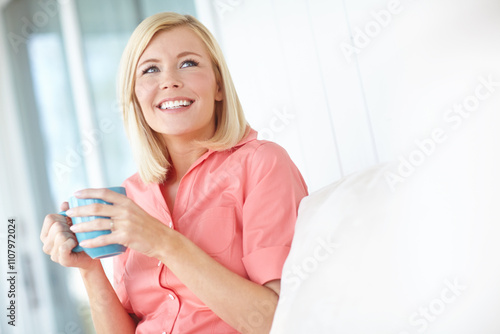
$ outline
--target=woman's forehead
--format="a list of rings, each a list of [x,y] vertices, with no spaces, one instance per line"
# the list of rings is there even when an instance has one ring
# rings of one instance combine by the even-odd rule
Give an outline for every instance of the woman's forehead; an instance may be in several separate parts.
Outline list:
[[[158,31],[153,37],[144,51],[141,57],[142,58],[146,55],[153,53],[157,53],[175,56],[182,52],[189,51],[197,53],[203,56],[208,55],[207,49],[205,44],[199,36],[191,29],[187,27],[182,26],[170,29]]]

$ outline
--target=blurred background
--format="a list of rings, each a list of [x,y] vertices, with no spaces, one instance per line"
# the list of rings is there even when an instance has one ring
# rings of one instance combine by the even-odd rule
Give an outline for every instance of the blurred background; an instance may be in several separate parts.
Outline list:
[[[454,136],[476,129],[472,133],[494,132],[499,125],[500,83],[500,1],[493,0],[162,0],[0,0],[0,225],[1,309],[5,311],[9,300],[7,296],[7,219],[16,220],[17,319],[15,328],[9,325],[2,311],[0,333],[93,333],[87,299],[77,270],[57,266],[42,252],[39,234],[45,214],[58,211],[59,205],[80,188],[118,186],[136,170],[124,131],[116,93],[117,66],[123,49],[132,31],[142,19],[157,12],[174,11],[195,16],[213,32],[222,47],[249,122],[260,133],[260,138],[274,141],[285,147],[303,174],[311,193],[351,173],[385,162],[396,161],[393,175],[388,175],[388,186],[395,187],[439,154],[441,147],[452,146]],[[487,157],[497,146],[489,141],[480,151]],[[472,137],[465,142],[474,145],[476,138]]]

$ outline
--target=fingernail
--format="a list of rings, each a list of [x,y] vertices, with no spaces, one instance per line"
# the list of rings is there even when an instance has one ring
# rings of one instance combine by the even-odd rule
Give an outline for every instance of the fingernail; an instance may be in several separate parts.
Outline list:
[[[74,196],[78,197],[79,196],[83,193],[82,192],[80,189],[78,192],[77,190],[74,194]]]
[[[70,209],[66,211],[66,215],[68,216],[72,216],[73,212],[73,211],[74,210]]]
[[[72,225],[71,227],[70,225],[70,230],[73,232],[77,232],[79,231],[79,227],[76,225]]]
[[[88,245],[88,241],[86,240],[82,241],[78,244],[82,247],[86,247]]]

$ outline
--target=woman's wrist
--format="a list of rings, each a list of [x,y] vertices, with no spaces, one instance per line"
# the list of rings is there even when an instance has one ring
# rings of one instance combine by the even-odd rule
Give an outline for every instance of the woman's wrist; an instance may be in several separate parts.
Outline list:
[[[156,248],[156,253],[154,257],[163,263],[166,264],[175,260],[176,257],[180,256],[181,252],[180,251],[182,247],[183,243],[183,236],[178,232],[168,227],[159,239],[158,244]]]
[[[81,275],[83,279],[85,279],[99,271],[105,272],[100,261],[98,260],[93,260],[95,261],[90,261],[89,265],[85,267],[80,267],[79,270]]]

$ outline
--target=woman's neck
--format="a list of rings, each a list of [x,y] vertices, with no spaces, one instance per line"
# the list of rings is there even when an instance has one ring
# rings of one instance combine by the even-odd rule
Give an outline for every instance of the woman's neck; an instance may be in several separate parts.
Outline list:
[[[173,215],[176,196],[179,185],[182,178],[188,171],[198,158],[202,156],[207,150],[207,149],[200,147],[191,142],[191,146],[187,141],[169,141],[167,145],[172,166],[171,166],[167,180],[162,184],[162,192],[169,208],[170,211]]]
[[[169,177],[169,182],[178,183],[187,172],[191,166],[195,163],[197,159],[201,157],[208,149],[201,147],[194,142],[189,142],[182,140],[176,140],[170,138],[167,142],[167,146],[170,158],[172,164],[171,177]]]

